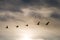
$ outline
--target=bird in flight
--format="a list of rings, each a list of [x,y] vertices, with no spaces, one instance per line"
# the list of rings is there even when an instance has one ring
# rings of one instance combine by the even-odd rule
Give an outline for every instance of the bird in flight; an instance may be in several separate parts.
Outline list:
[[[18,26],[17,24],[16,28],[20,27]]]
[[[40,24],[40,20],[37,24],[38,26]]]
[[[28,26],[28,25],[29,24],[25,25]]]
[[[8,26],[5,27],[8,28]]]
[[[44,25],[47,25],[51,22],[48,22]]]

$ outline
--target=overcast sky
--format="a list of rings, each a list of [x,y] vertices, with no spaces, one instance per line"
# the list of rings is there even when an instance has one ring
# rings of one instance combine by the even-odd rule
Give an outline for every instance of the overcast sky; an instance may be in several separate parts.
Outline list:
[[[21,40],[21,37],[24,38],[22,37],[24,33],[26,33],[31,36],[29,37],[33,40],[60,40],[60,0],[0,0],[0,40]],[[50,22],[49,25],[44,25],[49,21]],[[37,25],[37,24],[40,20],[40,25]],[[19,25],[19,28],[16,28],[16,25]],[[8,24],[8,29],[6,29],[6,27]],[[28,24],[28,27],[26,27],[26,24]]]

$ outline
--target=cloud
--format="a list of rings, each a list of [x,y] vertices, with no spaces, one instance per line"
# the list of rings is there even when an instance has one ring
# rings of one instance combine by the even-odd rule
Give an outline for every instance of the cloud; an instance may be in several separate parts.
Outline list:
[[[55,7],[59,8],[60,4],[59,6],[60,2],[59,0],[22,0],[23,5],[24,3],[29,6],[40,6],[45,5],[46,6]]]
[[[24,12],[20,9],[28,7],[38,8],[39,10],[40,6],[53,7],[59,8],[60,4],[59,6],[60,2],[59,0],[1,0],[3,1],[0,0],[0,11],[4,11],[2,10],[6,11],[19,12]]]
[[[10,19],[16,19],[12,16],[6,15],[1,15],[0,17],[0,21],[8,21]]]
[[[20,5],[17,4],[19,3],[15,0],[4,0],[0,1],[0,11],[7,11],[18,12],[22,12],[22,10],[20,10]]]
[[[52,13],[51,16],[52,18],[60,20],[60,14],[56,13]]]
[[[31,12],[30,14],[29,12],[29,16],[35,18],[36,19],[40,19],[41,17],[41,15],[40,14],[35,12]]]
[[[60,5],[59,0],[45,0],[46,4],[48,4],[50,6],[55,7],[59,7],[60,6],[59,3]]]
[[[21,18],[22,17],[21,13],[19,12],[16,13],[8,11],[2,11],[4,12],[0,12],[0,22],[4,22],[11,21],[23,21],[24,22],[23,18],[22,20]],[[21,17],[20,16],[21,15]],[[20,17],[20,18],[19,18],[19,17]]]

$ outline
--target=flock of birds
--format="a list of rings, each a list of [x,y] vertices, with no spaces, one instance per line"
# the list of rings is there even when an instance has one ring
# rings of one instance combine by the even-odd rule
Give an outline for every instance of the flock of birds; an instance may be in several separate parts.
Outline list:
[[[48,25],[50,22],[49,21],[44,25]],[[40,21],[36,24],[39,25],[40,25]],[[28,24],[24,26],[30,26]],[[17,24],[16,28],[20,27],[18,26]],[[8,26],[5,27],[8,29]]]

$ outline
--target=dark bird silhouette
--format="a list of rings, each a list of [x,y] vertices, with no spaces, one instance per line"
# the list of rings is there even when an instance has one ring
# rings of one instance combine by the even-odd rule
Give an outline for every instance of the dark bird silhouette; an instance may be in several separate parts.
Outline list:
[[[48,22],[44,25],[47,25],[51,22]]]
[[[20,27],[18,26],[17,24],[16,28]]]
[[[40,20],[37,24],[38,26],[40,24]]]
[[[29,24],[25,25],[28,26],[28,25]]]
[[[8,28],[8,26],[5,27]]]

